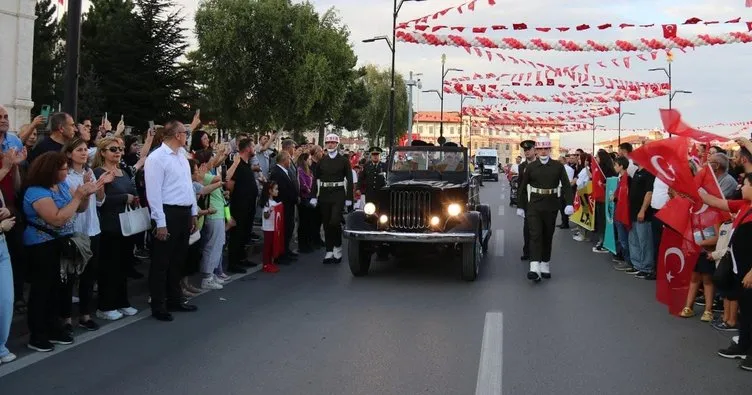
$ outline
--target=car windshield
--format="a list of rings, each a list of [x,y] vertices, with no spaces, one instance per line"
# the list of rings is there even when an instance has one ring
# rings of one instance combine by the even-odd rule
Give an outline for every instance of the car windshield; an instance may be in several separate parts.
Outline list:
[[[496,165],[497,161],[497,157],[487,156],[476,156],[475,160],[477,164],[481,164],[481,162],[484,166],[495,165]]]
[[[406,150],[399,150],[394,153],[391,170],[396,172],[405,171],[428,171],[449,172],[462,172],[466,171],[464,156],[464,152],[449,151],[451,152],[442,151],[418,150],[414,151]]]

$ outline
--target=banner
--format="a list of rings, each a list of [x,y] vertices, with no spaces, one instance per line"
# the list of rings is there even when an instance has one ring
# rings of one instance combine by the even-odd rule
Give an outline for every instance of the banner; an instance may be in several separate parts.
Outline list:
[[[606,218],[605,224],[606,224],[603,246],[609,251],[614,254],[617,254],[616,247],[614,220],[615,206],[613,199],[618,185],[618,177],[608,177],[606,180],[606,200],[605,204],[606,210],[605,214]]]
[[[279,203],[273,207],[272,215],[274,215],[274,232],[273,253],[273,257],[275,259],[283,254],[285,249],[284,209],[283,203]]]
[[[594,231],[594,226],[595,218],[594,214],[595,210],[595,200],[591,198],[592,186],[592,182],[588,182],[585,188],[578,190],[575,196],[573,207],[575,211],[573,215],[569,217],[571,221],[589,231]]]

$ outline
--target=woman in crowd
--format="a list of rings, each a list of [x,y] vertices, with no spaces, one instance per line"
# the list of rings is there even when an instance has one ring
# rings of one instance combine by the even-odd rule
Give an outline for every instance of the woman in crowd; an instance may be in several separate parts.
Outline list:
[[[61,257],[65,240],[74,233],[73,220],[76,213],[85,211],[88,204],[88,197],[96,191],[97,187],[94,183],[85,183],[72,191],[66,181],[68,173],[67,157],[61,152],[48,152],[36,158],[30,167],[27,177],[22,209],[25,216],[27,225],[23,237],[29,258],[31,287],[29,295],[28,318],[30,333],[29,348],[41,352],[48,352],[54,349],[54,344],[73,344],[73,338],[64,330],[58,315],[63,304],[71,304],[71,297],[61,280],[60,271]]]
[[[742,200],[724,200],[707,194],[700,190],[700,196],[707,205],[736,214],[732,227],[729,248],[732,256],[734,279],[739,305],[739,336],[738,343],[732,342],[729,347],[718,351],[719,356],[734,359],[744,359],[738,367],[751,372],[752,370],[752,262],[749,258],[752,254],[752,230],[752,174],[746,174],[744,180],[742,188]]]
[[[310,204],[310,200],[314,197],[313,190],[314,177],[311,169],[312,159],[309,153],[304,152],[299,155],[297,160],[298,174],[300,189],[300,203],[298,206],[298,214],[299,218],[298,225],[298,248],[300,253],[309,253],[313,251],[312,244],[314,240],[314,234],[315,230],[313,226],[316,213],[316,208]]]
[[[595,224],[594,228],[598,236],[598,243],[592,248],[593,252],[600,253],[608,253],[609,251],[602,246],[605,239],[606,220],[605,219],[605,199],[606,197],[604,192],[604,196],[597,200],[595,206]],[[600,149],[598,151],[595,159],[605,179],[612,177],[616,177],[617,175],[614,169],[614,165],[612,157],[609,155],[607,151]],[[605,183],[603,186],[605,190]]]
[[[211,150],[211,139],[207,132],[201,130],[197,130],[193,132],[191,137],[191,141],[189,149],[190,154],[194,155],[196,153],[203,150]]]
[[[225,200],[222,190],[222,181],[221,176],[217,175],[215,169],[206,173],[202,180],[198,180],[203,185],[211,188],[208,194],[208,207],[204,208],[211,211],[204,218],[204,222],[201,231],[201,238],[204,242],[201,255],[200,270],[202,274],[201,288],[206,289],[219,288],[215,285],[221,285],[228,276],[221,276],[215,272],[221,272],[222,255],[226,239],[224,210]],[[207,164],[212,160],[212,153],[208,150],[203,150],[196,153],[194,157],[199,166]]]
[[[579,171],[575,177],[575,184],[579,194],[582,189],[586,188],[586,187],[591,178],[590,169],[590,162],[593,158],[588,154],[583,152],[579,156],[579,163],[578,167]],[[573,239],[577,241],[585,241],[588,237],[588,231],[580,227],[575,227]],[[589,195],[584,195],[582,196],[586,197]],[[587,199],[583,200],[587,202]]]
[[[0,364],[12,362],[16,359],[16,355],[10,352],[6,346],[9,336],[13,313],[14,294],[13,273],[10,257],[5,237],[5,233],[11,230],[15,224],[15,217],[12,217],[12,213],[5,206],[5,200],[0,191]]]
[[[137,310],[131,306],[128,298],[127,283],[127,273],[132,253],[132,245],[128,238],[122,234],[119,215],[125,211],[127,206],[133,204],[136,198],[136,190],[133,181],[129,175],[122,170],[120,163],[123,151],[123,147],[116,138],[104,138],[99,140],[98,147],[93,166],[95,176],[102,178],[107,172],[112,179],[105,187],[105,200],[99,208],[101,231],[100,249],[101,253],[98,284],[99,288],[99,309],[96,314],[100,319],[115,320],[137,314]]]
[[[91,315],[94,287],[96,281],[100,251],[100,226],[97,211],[97,206],[101,205],[105,197],[104,188],[99,188],[94,195],[90,196],[86,211],[77,214],[74,218],[74,231],[89,236],[92,255],[79,279],[78,295],[79,299],[79,313],[78,326],[87,330],[92,331],[99,329],[99,325],[91,319]],[[68,174],[66,181],[71,188],[75,188],[87,182],[96,181],[93,171],[88,167],[88,144],[83,138],[75,137],[65,145],[64,151],[68,159]],[[67,305],[68,308],[62,311],[66,329],[72,333],[72,306]],[[101,178],[101,184],[112,182],[112,174],[104,173]]]

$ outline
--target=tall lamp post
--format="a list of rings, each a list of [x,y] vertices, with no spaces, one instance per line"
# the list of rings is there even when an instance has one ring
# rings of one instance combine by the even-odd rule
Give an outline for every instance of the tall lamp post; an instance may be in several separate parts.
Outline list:
[[[455,68],[450,68],[445,70],[446,55],[442,53],[441,61],[442,71],[442,75],[440,89],[441,93],[440,94],[440,136],[437,141],[440,145],[444,144],[446,140],[443,135],[443,121],[444,95],[443,93],[445,77],[449,72],[454,71],[462,72],[463,70]]]
[[[671,72],[672,57],[668,57],[668,68],[652,68],[647,71],[663,71],[666,75],[668,79],[669,89],[669,110],[673,109],[672,108],[672,103],[674,96],[678,93],[691,94],[691,91],[682,90],[678,90],[674,91],[672,84],[672,70]],[[671,137],[671,133],[669,131],[669,137]]]
[[[396,50],[395,46],[396,42],[396,21],[400,10],[404,2],[409,1],[417,2],[426,0],[394,0],[393,13],[392,13],[393,24],[391,41],[385,36],[374,37],[374,38],[363,40],[364,43],[373,42],[379,40],[385,40],[389,46],[391,53],[391,80],[390,97],[389,110],[390,118],[388,136],[389,149],[391,153],[394,145],[394,139],[395,117],[394,109],[395,105],[395,58]]]
[[[617,145],[620,145],[621,122],[623,116],[628,115],[636,115],[635,113],[631,112],[626,112],[622,113],[621,108],[621,102],[618,102],[619,115],[618,116],[618,128]]]
[[[66,64],[64,80],[65,82],[64,87],[63,110],[69,114],[74,120],[77,119],[79,64],[80,42],[82,11],[82,0],[71,0],[68,4],[68,17],[66,47]]]
[[[412,141],[413,109],[413,87],[416,86],[420,89],[422,88],[422,83],[419,77],[423,74],[421,73],[414,74],[417,80],[412,79],[414,78],[412,70],[409,75],[410,75],[410,79],[405,83],[409,87],[408,92],[408,122],[407,141],[407,145],[410,146]]]
[[[433,89],[434,90],[424,90],[421,92],[426,93],[436,93],[439,97],[440,100],[443,104],[443,94],[437,90]],[[445,139],[443,137],[443,133],[442,135],[440,131],[440,136],[437,140],[438,145],[442,145],[445,143]],[[443,117],[443,112],[442,114],[442,119]]]
[[[596,155],[595,146],[595,132],[596,128],[602,128],[605,126],[601,125],[596,125],[595,120],[595,116],[592,116],[592,155],[594,156]]]
[[[475,100],[477,98],[473,96],[467,96],[463,94],[461,94],[460,107],[460,122],[461,120],[460,129],[460,137],[459,142],[460,146],[462,146],[464,130],[464,122],[463,118],[464,102],[467,99],[471,100]],[[470,129],[471,131],[471,125],[469,125]]]

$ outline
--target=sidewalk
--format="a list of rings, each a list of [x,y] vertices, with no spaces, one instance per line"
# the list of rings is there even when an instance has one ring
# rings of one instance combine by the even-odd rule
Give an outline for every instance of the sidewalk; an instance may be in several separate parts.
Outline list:
[[[30,350],[26,346],[29,334],[27,325],[26,314],[18,314],[13,317],[10,335],[7,346],[11,352],[19,356],[16,361],[0,365],[0,377],[6,375],[47,357],[75,346],[76,344],[93,339],[143,319],[150,317],[148,282],[148,275],[149,261],[145,260],[136,266],[137,270],[146,276],[140,280],[129,279],[128,284],[129,298],[134,308],[140,310],[137,315],[120,319],[115,321],[110,321],[93,318],[102,326],[99,330],[90,332],[76,326],[77,320],[77,304],[73,307],[74,337],[77,342],[69,346],[56,346],[55,351],[48,353],[41,353]],[[248,273],[232,275],[232,277],[227,283],[236,281],[246,276],[251,275],[261,270],[261,254],[263,247],[263,242],[256,242],[247,248],[249,260],[259,264],[252,268],[248,268]],[[254,233],[259,234],[259,230],[254,228]],[[202,295],[212,291],[203,291]],[[227,258],[226,251],[223,258]]]

